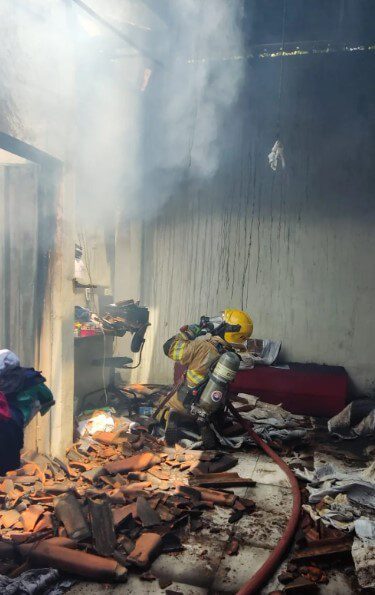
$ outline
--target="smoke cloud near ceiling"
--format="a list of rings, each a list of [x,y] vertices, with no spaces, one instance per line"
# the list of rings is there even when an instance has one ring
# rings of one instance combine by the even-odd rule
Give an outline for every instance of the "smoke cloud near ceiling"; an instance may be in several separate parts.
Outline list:
[[[149,3],[151,10],[145,11],[145,3],[117,3],[113,0],[108,4],[92,0],[86,3],[122,30],[129,31],[129,24],[124,28],[124,23],[131,23],[130,33],[142,51],[137,51],[106,31],[95,30],[89,43],[83,32],[78,54],[80,61],[77,82],[79,105],[77,121],[78,200],[84,220],[103,223],[117,215],[123,218],[151,218],[190,179],[207,179],[214,175],[220,165],[220,156],[225,148],[224,121],[240,92],[244,75],[244,61],[239,58],[243,52],[243,37],[241,27],[243,16],[243,0],[185,0]]]
[[[243,53],[243,38],[241,28],[243,13],[243,2],[236,0],[183,0],[170,4],[170,28],[160,55],[165,68],[158,69],[150,83],[150,94],[145,103],[144,160],[142,187],[144,200],[134,205],[136,212],[143,205],[145,216],[152,216],[160,206],[172,198],[180,185],[188,183],[189,179],[207,179],[214,175],[220,164],[220,156],[225,146],[224,121],[240,92],[244,75],[244,62],[240,58]]]

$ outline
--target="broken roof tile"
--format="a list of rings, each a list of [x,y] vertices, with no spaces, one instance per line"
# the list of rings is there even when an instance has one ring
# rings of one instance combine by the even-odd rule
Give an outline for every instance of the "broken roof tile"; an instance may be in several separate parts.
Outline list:
[[[44,508],[40,505],[35,504],[28,507],[25,511],[21,513],[21,517],[23,525],[24,530],[27,532],[32,532],[39,519],[44,513]]]
[[[152,561],[162,550],[162,537],[156,533],[143,533],[137,540],[134,548],[128,556],[127,560],[140,568],[145,568],[150,565]]]

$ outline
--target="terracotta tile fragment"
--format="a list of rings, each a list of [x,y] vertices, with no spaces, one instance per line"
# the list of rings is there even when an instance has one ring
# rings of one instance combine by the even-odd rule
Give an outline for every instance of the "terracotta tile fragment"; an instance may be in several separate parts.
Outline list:
[[[120,525],[123,520],[128,516],[130,515],[134,518],[136,517],[137,513],[137,508],[136,503],[133,503],[126,506],[124,506],[120,508],[114,508],[112,509],[114,524],[116,526]]]
[[[54,499],[55,513],[58,519],[63,523],[69,537],[73,539],[79,540],[88,538],[91,534],[86,520],[83,514],[82,507],[73,493],[67,493]]]
[[[160,466],[153,466],[147,470],[148,473],[152,475],[161,480],[168,481],[170,478],[170,473],[167,472],[162,470]]]
[[[152,483],[148,481],[144,482],[137,482],[122,486],[119,487],[120,491],[124,494],[129,494],[141,492],[146,489],[152,487]]]
[[[160,524],[161,520],[158,514],[148,503],[143,497],[138,497],[136,503],[137,517],[141,520],[143,527],[147,528],[156,525]]]
[[[39,543],[37,546],[25,544],[20,546],[21,555],[29,557],[32,564],[38,567],[51,567],[66,572],[94,580],[122,581],[126,579],[127,569],[121,566],[114,560],[98,556],[81,551],[55,545],[51,545],[45,541]]]
[[[14,484],[12,480],[10,479],[5,478],[3,482],[0,485],[0,493],[5,494],[9,494],[14,488]]]
[[[44,508],[42,506],[36,504],[30,505],[21,515],[24,530],[27,532],[31,532],[34,531],[35,526],[41,516],[44,512]]]
[[[132,471],[134,472],[129,472],[127,475],[127,479],[131,480],[142,481],[146,481],[147,479],[147,473],[143,472],[138,472]]]
[[[134,549],[128,556],[127,560],[140,568],[144,568],[150,565],[151,561],[162,551],[162,538],[157,533],[143,533],[137,540]]]
[[[0,522],[1,526],[5,528],[9,528],[14,526],[19,520],[20,518],[20,514],[14,509],[12,509],[1,513]]]
[[[106,464],[105,469],[109,474],[124,473],[131,471],[143,471],[156,464],[160,463],[160,457],[151,452],[144,452],[128,458],[121,459]]]
[[[54,525],[53,524],[53,520],[52,513],[47,511],[48,512],[45,512],[37,523],[34,528],[34,532],[44,531],[45,530],[49,529],[53,529]]]
[[[233,486],[253,486],[256,484],[252,479],[239,477],[237,473],[227,473],[212,473],[197,475],[190,479],[189,483],[193,486],[197,486],[218,487],[222,486],[226,487]]]
[[[157,579],[157,577],[150,572],[145,572],[140,575],[140,579],[146,581],[153,581]]]

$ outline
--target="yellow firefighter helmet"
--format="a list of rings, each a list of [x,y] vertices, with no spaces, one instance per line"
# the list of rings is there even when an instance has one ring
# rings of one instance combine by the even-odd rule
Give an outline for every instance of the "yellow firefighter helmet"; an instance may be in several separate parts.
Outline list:
[[[243,344],[252,335],[253,329],[253,322],[251,317],[245,312],[240,310],[232,309],[226,309],[223,313],[223,320],[227,323],[231,325],[239,325],[241,330],[234,332],[227,332],[223,335],[226,342],[233,344]]]

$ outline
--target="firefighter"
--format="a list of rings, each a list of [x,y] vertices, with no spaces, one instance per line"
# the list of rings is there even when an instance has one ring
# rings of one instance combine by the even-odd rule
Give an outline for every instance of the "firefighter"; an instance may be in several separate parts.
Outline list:
[[[179,426],[192,421],[190,413],[191,391],[206,381],[210,370],[212,366],[224,352],[242,347],[253,331],[253,323],[251,317],[246,313],[240,310],[227,309],[223,313],[215,333],[202,335],[202,324],[193,324],[182,328],[178,334],[167,340],[163,347],[164,352],[168,357],[184,366],[186,370],[186,380],[176,393],[172,397],[168,404],[168,409],[162,412],[166,426],[166,433],[165,438],[168,445],[173,445],[179,438]],[[200,428],[204,448],[208,449],[217,447],[216,437],[208,424]]]

